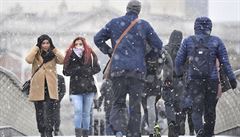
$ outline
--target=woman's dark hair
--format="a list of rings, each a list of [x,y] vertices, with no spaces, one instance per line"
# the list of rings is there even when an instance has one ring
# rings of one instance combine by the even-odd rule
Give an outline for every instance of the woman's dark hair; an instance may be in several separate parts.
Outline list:
[[[52,40],[48,35],[44,34],[42,35],[39,37],[38,37],[37,41],[37,45],[40,49],[41,47],[41,45],[44,40],[48,40],[50,44],[50,48],[53,48],[54,46]]]

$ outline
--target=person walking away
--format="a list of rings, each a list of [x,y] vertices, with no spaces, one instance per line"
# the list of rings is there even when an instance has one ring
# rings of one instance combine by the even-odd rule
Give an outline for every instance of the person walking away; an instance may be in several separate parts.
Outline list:
[[[224,44],[220,38],[216,36],[211,36],[212,26],[212,21],[207,17],[199,17],[195,19],[194,28],[195,34],[186,38],[183,42],[179,50],[175,61],[176,73],[179,78],[183,75],[183,67],[186,62],[188,62],[187,73],[187,84],[188,88],[191,92],[191,96],[193,100],[193,107],[192,118],[195,130],[197,137],[211,137],[214,135],[214,131],[216,115],[216,101],[219,81],[216,63],[217,58],[222,66],[223,64],[225,74],[226,74],[230,82],[232,89],[234,89],[237,87],[237,83],[236,78],[229,63],[227,51]],[[203,123],[202,117],[203,115],[205,123]]]
[[[121,137],[125,132],[127,137],[140,137],[141,111],[140,112],[141,104],[141,95],[144,88],[144,81],[146,73],[145,57],[146,47],[146,43],[148,43],[157,51],[155,52],[160,52],[162,48],[162,42],[156,33],[148,22],[142,19],[141,20],[137,19],[141,9],[141,3],[137,0],[131,0],[127,6],[127,12],[125,16],[119,17],[113,19],[104,26],[94,37],[94,41],[97,47],[105,54],[109,55],[112,60],[109,66],[110,70],[108,75],[113,84],[113,106],[110,115],[110,123],[114,132],[116,136]],[[126,99],[126,94],[129,94],[129,119],[127,118]],[[128,33],[119,41],[118,40],[124,31]],[[110,39],[112,46],[107,45],[106,41]],[[130,30],[125,30],[129,27],[133,27]],[[114,50],[113,50],[115,46],[118,47]],[[116,45],[117,42],[119,42],[117,46]],[[130,26],[131,22],[133,25]]]

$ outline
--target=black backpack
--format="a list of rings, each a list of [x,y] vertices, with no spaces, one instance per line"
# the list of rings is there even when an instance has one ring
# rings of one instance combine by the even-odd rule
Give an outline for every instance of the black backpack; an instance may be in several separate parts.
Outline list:
[[[153,50],[150,51],[150,52],[146,54],[145,59],[147,70],[147,75],[156,75],[156,72],[159,67],[161,59],[162,59],[161,54],[162,53],[156,52]]]
[[[207,39],[206,43],[200,42],[202,41],[198,42],[196,39],[196,37],[192,37],[192,38],[194,45],[193,49],[192,50],[188,59],[188,67],[189,73],[191,78],[196,79],[206,79],[210,77],[210,66],[209,62],[210,56],[210,50],[208,46],[207,47],[208,41]]]

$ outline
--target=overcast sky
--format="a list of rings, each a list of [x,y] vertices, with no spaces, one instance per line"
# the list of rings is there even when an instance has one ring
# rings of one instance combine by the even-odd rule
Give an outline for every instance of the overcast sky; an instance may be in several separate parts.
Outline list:
[[[216,22],[217,21],[240,21],[240,0],[209,0],[209,17]],[[0,0],[0,6],[1,4],[0,11],[2,12],[6,12],[10,10],[8,9],[14,5],[14,4],[18,2],[19,3],[24,7],[24,11],[31,12],[41,12],[48,11],[49,13],[53,12],[51,13],[57,12],[58,8],[56,7],[63,1],[61,0],[10,0]],[[101,0],[65,0],[68,5],[68,9],[74,11],[85,11],[90,10],[94,7],[99,7],[100,4],[101,6]],[[110,7],[117,9],[121,11],[125,12],[125,7],[127,3],[130,0],[109,0],[111,5]],[[168,0],[166,1],[170,1],[172,0]]]

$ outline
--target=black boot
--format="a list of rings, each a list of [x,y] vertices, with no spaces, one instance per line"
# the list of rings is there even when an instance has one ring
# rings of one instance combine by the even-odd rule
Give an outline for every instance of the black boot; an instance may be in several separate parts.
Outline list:
[[[196,137],[204,137],[204,133],[203,129],[200,129],[197,133]]]
[[[177,133],[176,132],[176,128],[175,130],[176,126],[175,124],[171,122],[170,124],[169,122],[168,129],[168,137],[178,137]]]
[[[54,136],[59,136],[59,130],[55,130],[54,132]]]
[[[40,136],[42,137],[46,137],[46,136],[45,132],[40,132]]]
[[[83,129],[82,133],[83,135],[83,137],[88,137],[88,134],[89,130]]]
[[[51,131],[46,131],[46,137],[53,137],[53,136]]]
[[[80,128],[75,128],[75,133],[76,137],[82,137],[82,129]]]

